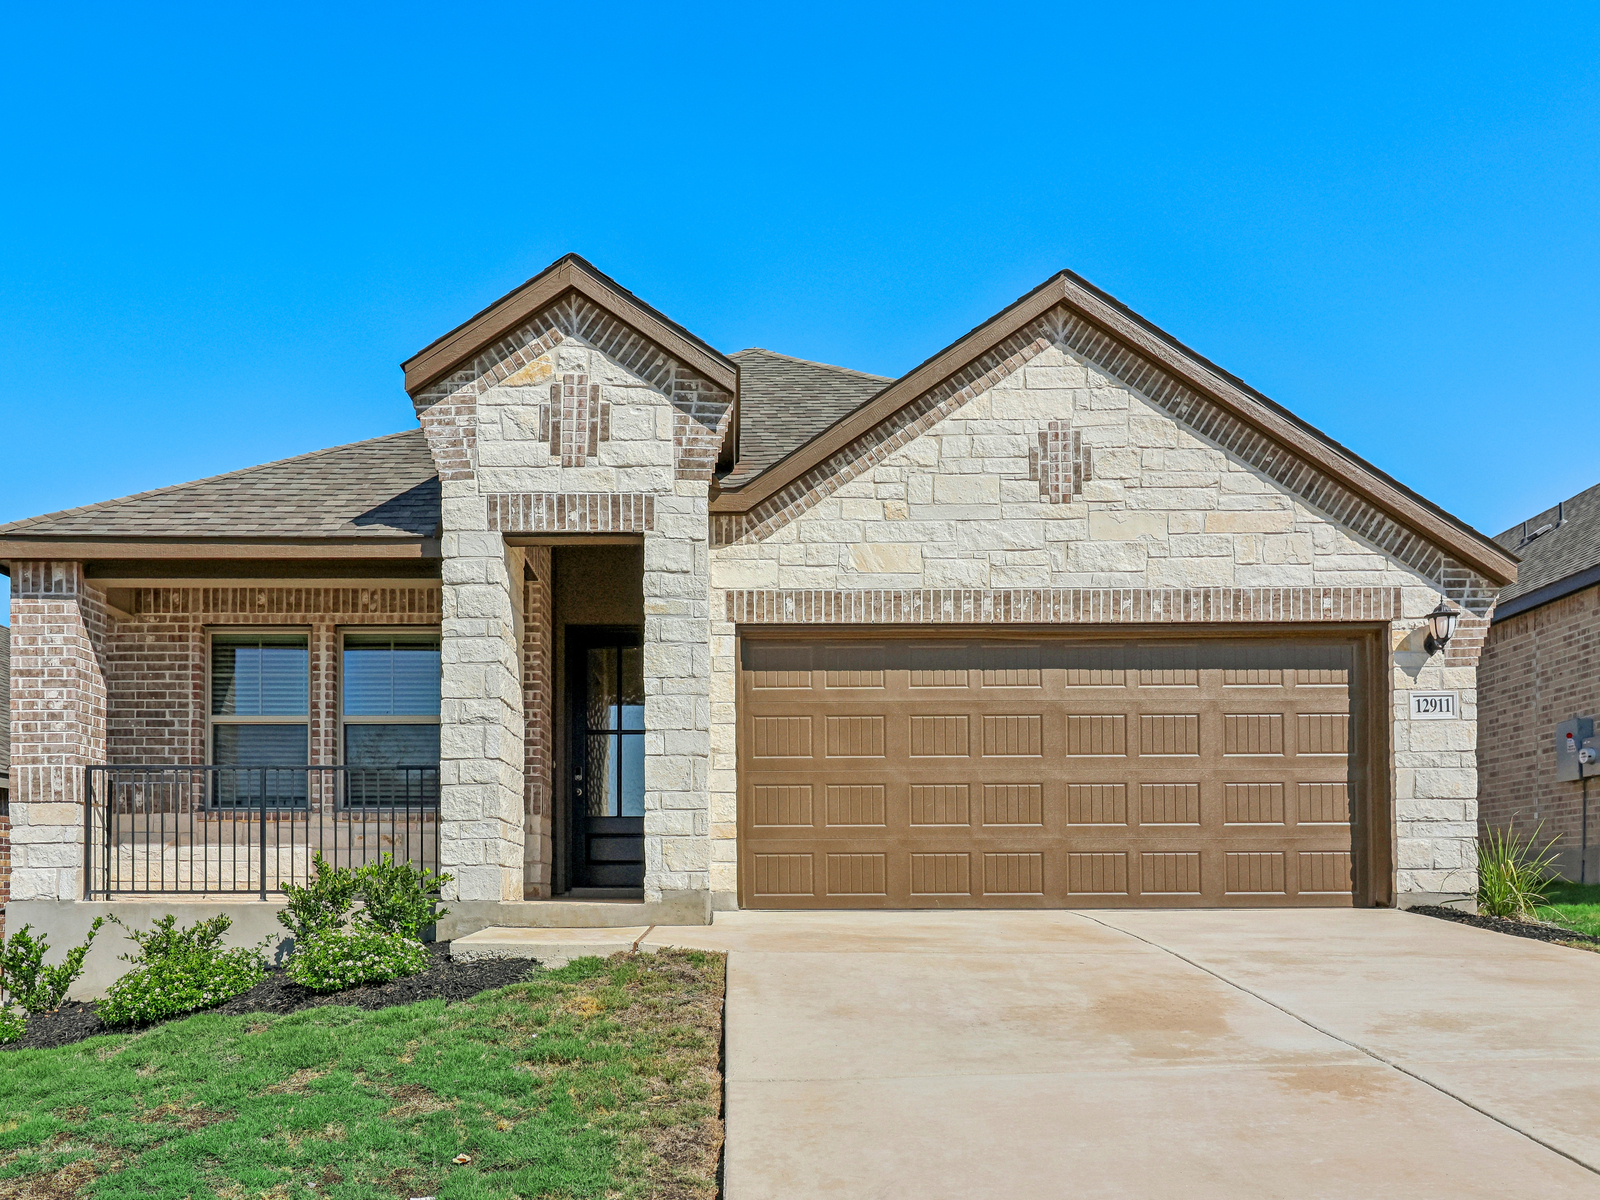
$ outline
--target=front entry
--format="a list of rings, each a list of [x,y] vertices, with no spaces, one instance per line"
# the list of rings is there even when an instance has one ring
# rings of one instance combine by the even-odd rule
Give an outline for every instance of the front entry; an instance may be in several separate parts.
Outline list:
[[[644,696],[642,637],[637,628],[569,626],[567,670],[569,709],[572,816],[571,887],[642,889],[644,878]]]

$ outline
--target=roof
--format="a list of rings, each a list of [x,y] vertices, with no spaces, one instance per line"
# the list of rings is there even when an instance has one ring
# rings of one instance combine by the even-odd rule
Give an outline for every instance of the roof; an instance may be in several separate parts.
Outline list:
[[[736,389],[737,372],[732,360],[628,291],[576,254],[568,254],[448,333],[440,337],[403,363],[406,391],[412,396],[524,324],[528,319],[572,291],[579,294],[730,393]]]
[[[1517,578],[1516,558],[1494,541],[1428,501],[1237,378],[1219,368],[1075,273],[1064,269],[888,386],[763,470],[726,476],[710,507],[713,513],[745,514],[880,425],[1050,311],[1063,306],[1121,346],[1182,382],[1310,465],[1334,479],[1408,529],[1500,584]]]
[[[1600,582],[1600,485],[1595,486],[1497,535],[1495,541],[1522,559],[1516,581],[1499,591],[1494,619],[1504,619]]]
[[[8,540],[87,537],[159,539],[326,538],[371,540],[433,538],[440,520],[440,485],[422,430],[416,429],[320,451],[191,482],[0,525],[0,537]]]
[[[762,471],[865,403],[893,380],[845,368],[794,358],[757,347],[736,352],[729,357],[740,366],[738,461],[725,483]]]

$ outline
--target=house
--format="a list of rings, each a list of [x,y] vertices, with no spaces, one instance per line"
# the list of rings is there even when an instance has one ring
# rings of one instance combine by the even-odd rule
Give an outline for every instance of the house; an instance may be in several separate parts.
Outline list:
[[[565,257],[403,364],[418,427],[386,437],[0,527],[13,587],[14,908],[59,925],[111,902],[236,893],[240,908],[267,898],[318,849],[356,859],[389,849],[450,871],[448,935],[490,925],[690,923],[730,909],[1385,905],[1462,901],[1474,892],[1476,666],[1496,593],[1516,579],[1516,558],[1071,273],[1062,271],[896,380],[756,350],[723,354],[575,256]]]
[[[1560,726],[1571,719],[1600,717],[1600,486],[1595,486],[1501,533],[1495,540],[1522,560],[1517,579],[1500,591],[1481,662],[1478,816],[1482,830],[1507,830],[1550,846],[1562,875],[1573,880],[1600,881],[1600,785],[1582,783],[1575,755],[1558,748]],[[1593,791],[1587,836],[1582,808],[1586,789]],[[1588,849],[1586,869],[1579,870],[1584,844]]]

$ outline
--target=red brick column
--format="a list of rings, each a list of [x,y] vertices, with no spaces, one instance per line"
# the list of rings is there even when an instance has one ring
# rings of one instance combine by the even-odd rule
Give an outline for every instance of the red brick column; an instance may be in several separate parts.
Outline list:
[[[11,901],[75,899],[83,897],[84,766],[105,761],[106,713],[105,640],[108,618],[102,595],[86,583],[81,562],[13,561],[12,572],[11,629],[11,690],[12,712]]]

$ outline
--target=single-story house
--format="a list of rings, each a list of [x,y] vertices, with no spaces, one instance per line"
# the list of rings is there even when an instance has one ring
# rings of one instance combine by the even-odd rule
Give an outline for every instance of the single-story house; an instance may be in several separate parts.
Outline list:
[[[722,353],[575,256],[564,257],[403,364],[417,425],[409,431],[0,527],[13,593],[13,917],[44,920],[188,893],[266,899],[319,848],[342,862],[390,850],[450,872],[448,934],[493,925],[686,923],[739,907],[793,909],[1391,905],[1464,900],[1475,892],[1476,664],[1496,594],[1517,577],[1514,552],[1466,526],[1069,271],[1056,275],[896,380],[756,349]]]
[[[1522,560],[1517,579],[1500,590],[1481,662],[1478,817],[1483,831],[1511,831],[1520,839],[1534,839],[1555,854],[1557,869],[1568,879],[1600,883],[1600,782],[1584,784],[1583,775],[1600,776],[1600,771],[1578,763],[1578,752],[1600,714],[1600,486],[1593,487],[1501,533],[1495,540]],[[1582,724],[1569,744],[1567,724],[1575,719]],[[1582,801],[1592,791],[1587,831]]]

